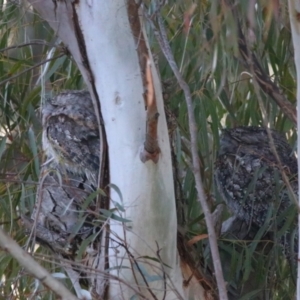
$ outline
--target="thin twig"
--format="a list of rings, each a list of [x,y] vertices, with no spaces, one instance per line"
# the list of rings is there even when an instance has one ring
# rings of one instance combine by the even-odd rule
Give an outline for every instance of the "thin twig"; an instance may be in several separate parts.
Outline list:
[[[29,236],[28,240],[28,244],[26,246],[26,251],[33,236],[35,240],[36,232],[37,225],[38,217],[38,216],[40,212],[42,204],[42,188],[45,180],[47,176],[47,174],[43,174],[39,182],[40,184],[38,188],[37,194],[37,198],[36,198],[38,203],[35,205],[37,205],[36,210],[36,216],[34,220],[32,225],[32,229]],[[23,217],[23,222],[25,222],[25,220]]]
[[[35,45],[54,46],[56,45],[51,45],[51,44],[43,40],[33,40],[33,41],[21,44],[15,45],[0,49],[0,53],[3,52],[8,51],[12,49],[17,49],[23,47]]]
[[[61,54],[52,58],[48,59],[45,60],[39,63],[38,63],[31,67],[19,73],[4,80],[0,82],[0,86],[26,73],[34,69],[35,68],[40,66],[48,62],[59,58],[65,55],[65,53],[61,53]]]
[[[145,15],[149,21],[160,46],[180,86],[184,93],[188,111],[188,119],[191,142],[192,165],[198,197],[198,201],[200,202],[204,213],[209,236],[209,240],[217,284],[219,292],[219,298],[223,300],[227,300],[228,298],[221,263],[216,236],[211,213],[208,206],[203,189],[200,171],[200,164],[198,155],[197,136],[197,127],[195,119],[192,99],[190,90],[188,85],[183,78],[174,59],[167,37],[166,31],[161,17],[158,13],[157,17],[159,28],[158,30],[149,16]]]
[[[46,286],[50,288],[54,293],[60,297],[65,300],[78,300],[78,298],[71,293],[64,285],[51,276],[49,272],[41,266],[26,252],[11,238],[0,228],[0,245],[3,249],[9,253],[29,272]]]
[[[133,260],[134,264],[138,270],[143,280],[146,285],[147,289],[154,299],[158,300],[158,299],[151,289],[147,280],[144,275],[144,274],[141,269],[137,261],[134,256],[129,250],[127,246],[123,243],[121,243],[115,240],[116,239],[110,239],[119,245],[120,246],[124,248],[131,260]]]
[[[89,272],[89,276],[94,274],[98,276],[102,276],[103,280],[106,279],[112,280],[123,284],[133,291],[136,295],[140,297],[140,299],[146,299],[146,297],[138,290],[135,287],[119,277],[120,276],[113,275],[110,273],[106,271],[101,271],[99,270],[77,261],[72,261],[72,268],[81,268]],[[47,262],[56,265],[56,266],[65,268],[66,266],[69,267],[70,261],[69,259],[64,258],[60,255],[56,255],[54,261],[52,255],[46,256],[48,255],[38,253],[34,253],[36,259],[41,261],[42,262]],[[86,277],[82,277],[80,278],[84,278]]]
[[[270,96],[281,109],[285,116],[291,120],[297,126],[297,118],[296,109],[292,103],[288,100],[280,90],[278,86],[272,81],[266,72],[262,67],[254,52],[249,49],[245,35],[243,33],[240,19],[239,14],[237,7],[232,0],[226,0],[225,3],[230,8],[237,27],[238,43],[239,50],[242,57],[244,66],[250,71],[253,77],[256,81],[260,87],[266,94]]]
[[[167,289],[166,282],[166,273],[165,271],[163,262],[160,255],[161,248],[160,250],[157,240],[156,243],[157,247],[157,251],[156,253],[161,265],[163,273],[164,285],[164,294],[162,300],[165,300],[166,296]]]

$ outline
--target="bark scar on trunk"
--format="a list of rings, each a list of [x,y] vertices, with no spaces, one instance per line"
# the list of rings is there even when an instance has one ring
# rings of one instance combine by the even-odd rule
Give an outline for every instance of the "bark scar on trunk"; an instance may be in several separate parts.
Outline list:
[[[157,128],[159,116],[157,109],[155,93],[152,76],[151,69],[151,63],[149,58],[147,56],[146,63],[145,73],[146,85],[146,89],[145,93],[146,97],[147,116],[146,127],[146,139],[144,144],[144,148],[141,152],[140,157],[142,162],[145,162],[151,159],[154,163],[158,162],[160,150],[157,139]]]
[[[159,115],[157,109],[154,85],[151,70],[150,54],[147,46],[145,40],[140,21],[139,14],[139,5],[133,0],[128,0],[127,7],[128,13],[130,26],[137,45],[137,50],[144,89],[144,98],[147,117],[146,126],[146,135],[144,144],[142,149],[140,153],[140,158],[142,162],[147,162],[145,161],[151,160],[155,163],[157,163],[159,158],[160,149],[158,145],[157,136],[157,127]]]

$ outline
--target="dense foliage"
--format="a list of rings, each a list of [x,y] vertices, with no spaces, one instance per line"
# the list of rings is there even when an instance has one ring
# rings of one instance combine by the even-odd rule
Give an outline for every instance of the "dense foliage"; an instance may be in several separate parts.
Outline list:
[[[45,98],[60,90],[85,88],[79,71],[66,50],[45,22],[40,19],[28,6],[12,4],[2,0],[0,15],[1,44],[0,75],[0,192],[1,196],[0,219],[6,231],[25,247],[30,247],[18,222],[20,215],[31,211],[35,201],[35,192],[38,181],[40,165],[44,160],[41,148],[41,123],[39,109]],[[237,24],[229,7],[219,1],[202,1],[195,7],[191,1],[175,0],[162,7],[161,13],[165,22],[171,47],[178,65],[192,92],[198,129],[199,153],[204,190],[213,212],[223,201],[214,188],[213,172],[214,162],[218,148],[220,130],[225,127],[248,125],[268,126],[286,134],[290,144],[294,145],[296,138],[295,126],[272,99],[255,84],[251,71],[246,68],[240,55],[237,40]],[[295,290],[295,284],[290,267],[281,252],[280,247],[272,247],[266,252],[262,251],[270,242],[228,240],[220,236],[219,243],[221,256],[224,261],[224,275],[230,291],[243,294],[244,299],[258,299],[264,295],[266,299],[291,299]],[[262,67],[291,103],[295,105],[296,93],[293,52],[287,6],[276,1],[259,0],[252,9],[247,1],[241,1],[237,7],[249,49],[255,53]],[[178,126],[171,136],[177,169],[176,183],[182,191],[178,200],[178,210],[179,230],[187,240],[207,232],[204,217],[196,197],[193,175],[190,167],[189,134],[184,96],[149,27],[146,23],[150,44],[157,61],[163,83],[166,105],[176,117]],[[0,251],[0,271],[2,283],[0,287],[0,299],[50,299],[50,295],[22,270],[10,256]],[[201,269],[209,286],[214,286],[209,248],[205,238],[192,245],[192,251],[197,267]],[[58,264],[50,258],[50,253],[38,247],[34,256],[53,273],[61,271]],[[149,0],[147,4],[150,12],[155,12],[155,7]],[[222,215],[223,221],[230,216],[229,211]],[[40,63],[51,58],[47,63]]]

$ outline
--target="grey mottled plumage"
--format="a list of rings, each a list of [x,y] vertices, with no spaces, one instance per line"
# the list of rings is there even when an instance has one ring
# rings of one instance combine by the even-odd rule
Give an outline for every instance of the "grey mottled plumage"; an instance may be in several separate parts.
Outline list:
[[[36,205],[32,213],[31,218],[26,220],[29,229],[31,230],[31,223],[36,222],[37,226],[35,231],[36,237],[40,243],[45,244],[55,252],[61,254],[65,257],[70,257],[74,258],[76,252],[80,246],[82,241],[92,234],[93,234],[96,227],[92,223],[93,219],[86,213],[82,206],[86,199],[93,191],[90,183],[82,181],[82,178],[68,173],[68,177],[62,176],[55,170],[51,170],[48,165],[41,170],[40,183],[41,185],[38,190]],[[90,200],[89,207],[93,211],[94,202]]]
[[[95,206],[95,199],[91,199],[90,195],[94,190],[90,182],[80,176],[69,173],[61,175],[56,165],[51,163],[44,166],[40,175],[40,184],[37,194],[35,207],[30,217],[22,217],[25,230],[28,235],[33,233],[37,241],[42,245],[50,248],[58,259],[65,258],[60,262],[70,277],[76,290],[81,290],[78,280],[83,284],[94,288],[97,278],[89,270],[99,267],[104,272],[104,264],[99,266],[99,258],[105,251],[104,247],[105,243],[101,240],[105,238],[105,228],[103,227]],[[105,291],[106,281],[100,278],[101,284],[98,286]],[[77,256],[80,251],[81,259]],[[85,243],[88,239],[89,243]]]
[[[46,152],[48,160],[53,159],[55,163],[69,172],[79,175],[85,175],[96,187],[98,182],[100,142],[99,137],[98,123],[96,117],[92,101],[89,92],[85,91],[66,91],[59,94],[53,98],[47,101],[42,110],[43,120],[43,148]]]
[[[220,150],[215,165],[215,180],[219,191],[229,208],[235,216],[246,223],[249,227],[254,226],[258,228],[264,226],[267,221],[269,229],[278,231],[283,228],[290,215],[296,213],[296,209],[289,191],[282,177],[282,172],[285,172],[293,192],[297,193],[298,188],[297,165],[297,161],[291,148],[284,137],[274,130],[270,130],[274,144],[280,163],[278,161],[271,146],[267,130],[261,127],[239,127],[231,129],[225,129],[220,140]],[[296,220],[295,215],[291,223],[295,228]],[[288,236],[283,233],[282,242]]]
[[[102,222],[104,218],[101,217],[98,208],[96,195],[91,196],[98,184],[100,141],[98,125],[90,95],[87,91],[64,91],[46,102],[42,109],[43,121],[43,148],[48,158],[41,171],[35,207],[30,217],[23,217],[23,222],[27,232],[33,232],[38,242],[51,248],[59,259],[64,258],[63,265],[73,282],[75,288],[82,289],[78,284],[78,280],[82,275],[86,280],[80,282],[88,285],[93,290],[97,285],[97,296],[105,293],[107,281],[88,270],[93,269],[100,269],[103,273],[106,266],[105,244],[106,229]],[[79,252],[82,260],[78,259]]]

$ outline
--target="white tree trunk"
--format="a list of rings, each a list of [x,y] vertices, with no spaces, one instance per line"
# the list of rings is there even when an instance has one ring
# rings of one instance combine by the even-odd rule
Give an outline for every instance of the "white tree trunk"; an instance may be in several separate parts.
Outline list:
[[[294,56],[296,68],[297,76],[297,116],[298,124],[297,122],[298,139],[297,144],[298,170],[300,170],[300,141],[299,137],[300,129],[300,121],[299,123],[300,117],[300,4],[299,0],[289,0],[289,11],[290,19],[294,49]],[[297,287],[297,300],[300,300],[300,263],[299,256],[300,258],[300,253],[298,255],[298,264]],[[300,238],[299,236],[298,241],[299,245],[297,246],[300,252]],[[298,214],[298,227],[300,223],[300,214]],[[299,190],[298,195],[300,196],[300,184],[299,186]],[[298,235],[300,231],[298,228]],[[300,198],[299,199],[299,206],[300,204]]]
[[[110,182],[118,187],[122,196],[122,200],[116,190],[111,189],[111,209],[118,203],[126,209],[121,216],[132,221],[123,225],[118,221],[110,221],[110,250],[109,254],[110,274],[118,277],[121,281],[110,279],[109,299],[132,299],[138,289],[147,299],[153,298],[153,294],[159,299],[185,299],[190,291],[184,291],[183,281],[177,249],[177,224],[172,170],[169,140],[164,111],[161,89],[158,76],[152,63],[152,72],[159,115],[158,128],[158,142],[161,151],[157,165],[150,160],[142,164],[140,153],[145,140],[146,120],[145,104],[143,95],[144,89],[136,43],[130,27],[126,0],[103,1],[97,0],[75,1],[29,0],[32,5],[44,19],[48,21],[70,51],[78,66],[93,97],[94,103],[100,99],[101,113],[103,118],[109,153],[109,166]],[[198,286],[192,299],[204,299],[202,287]],[[148,257],[160,260],[165,264],[151,260]]]

